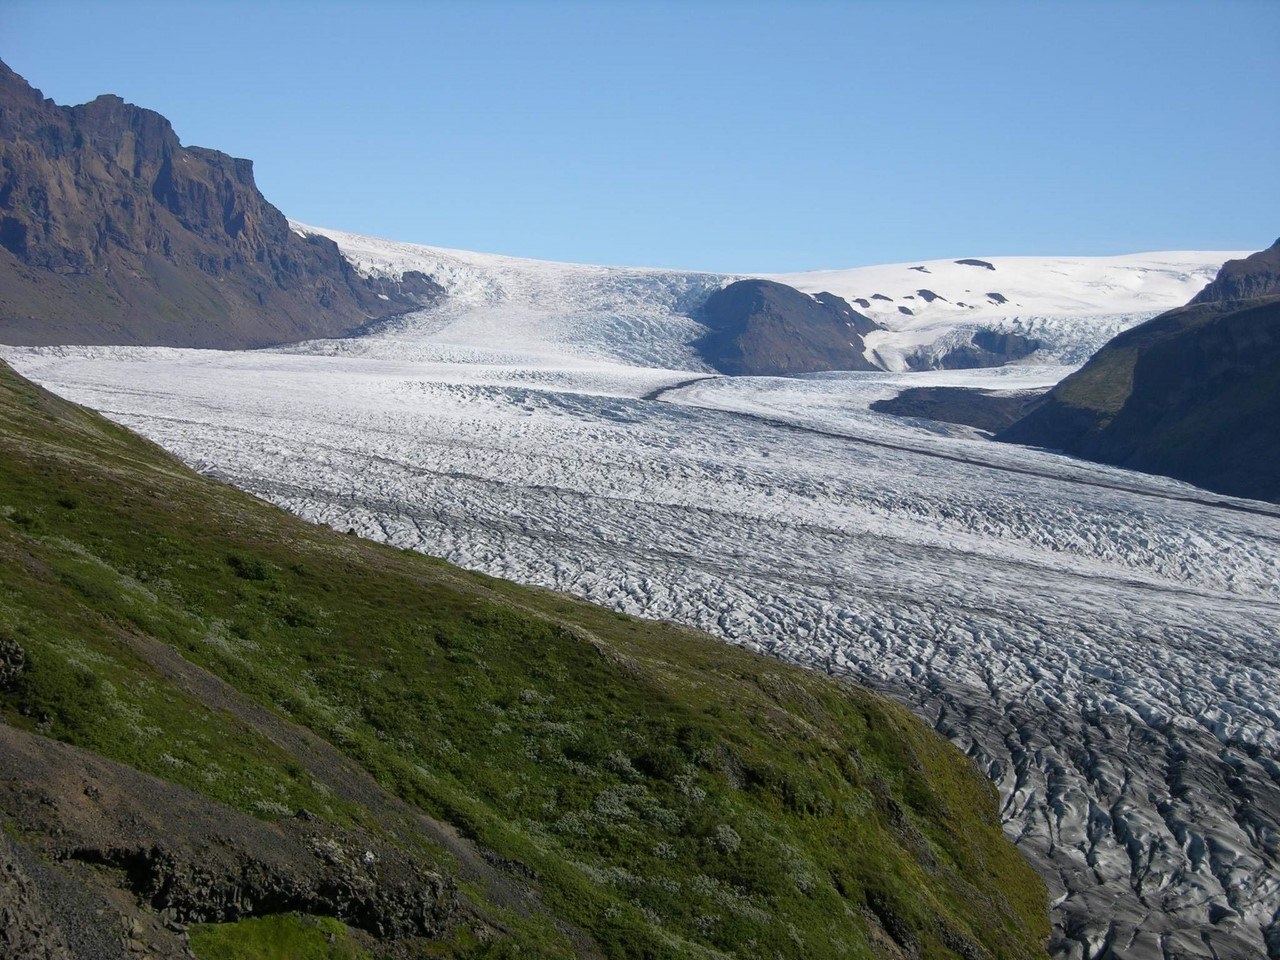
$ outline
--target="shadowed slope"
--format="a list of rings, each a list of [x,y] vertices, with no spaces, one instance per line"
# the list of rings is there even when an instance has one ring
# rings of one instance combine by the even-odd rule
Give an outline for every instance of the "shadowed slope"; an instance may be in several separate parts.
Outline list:
[[[852,309],[845,301],[827,292],[811,296],[786,285],[766,280],[741,280],[711,295],[700,310],[701,318],[712,330],[696,344],[705,360],[722,373],[734,375],[785,375],[826,370],[874,370],[878,367],[866,359],[863,335],[881,327]]]
[[[1189,304],[1116,336],[1081,369],[1058,385],[1038,408],[998,436],[1000,440],[1055,448],[1087,459],[1175,477],[1221,493],[1280,502],[1280,449],[1273,440],[1280,417],[1280,285],[1280,242],[1265,252],[1224,265],[1218,278]]]

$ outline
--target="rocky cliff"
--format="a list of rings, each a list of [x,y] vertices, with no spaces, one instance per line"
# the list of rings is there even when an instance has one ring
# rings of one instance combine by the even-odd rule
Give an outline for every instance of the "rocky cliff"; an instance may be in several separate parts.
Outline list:
[[[1191,300],[1192,304],[1253,299],[1263,297],[1280,295],[1280,239],[1270,247],[1245,258],[1227,261],[1220,270],[1216,278]]]
[[[359,277],[328,238],[299,236],[255,187],[252,162],[200,147],[183,147],[166,118],[108,94],[74,108],[57,105],[0,62],[0,341],[13,344],[104,343],[219,347],[250,347],[351,332],[370,320],[411,309],[438,296],[439,287],[424,275],[412,274],[395,283]]]
[[[1228,262],[1213,281],[1185,307],[1170,311],[1111,340],[1084,367],[1058,385],[1040,406],[998,436],[999,440],[1054,448],[1092,460],[1175,477],[1221,493],[1280,502],[1280,453],[1274,441],[1280,406],[1280,241],[1250,258]]]
[[[879,368],[866,359],[863,335],[882,327],[853,309],[846,301],[830,293],[810,295],[774,281],[752,279],[737,281],[709,296],[698,318],[712,330],[696,344],[705,360],[718,370],[729,375],[787,375],[825,370],[874,370]]]

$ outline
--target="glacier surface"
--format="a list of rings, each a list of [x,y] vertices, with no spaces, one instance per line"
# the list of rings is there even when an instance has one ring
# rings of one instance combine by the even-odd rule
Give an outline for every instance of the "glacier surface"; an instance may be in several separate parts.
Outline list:
[[[1065,369],[1032,366],[933,374],[824,374],[795,379],[690,377],[689,372],[424,344],[412,360],[345,354],[332,342],[245,354],[130,348],[7,349],[6,356],[21,372],[165,445],[196,467],[318,522],[444,557],[468,568],[571,592],[628,613],[683,621],[771,655],[866,682],[903,702],[969,753],[999,786],[1007,831],[1049,882],[1058,957],[1252,957],[1280,955],[1280,870],[1280,508],[1205,493],[1187,485],[987,441],[965,428],[891,418],[868,411],[868,403],[908,385],[970,384],[1012,389],[1052,384]]]
[[[1116,333],[1187,301],[1215,276],[1223,261],[1248,253],[1191,251],[1076,258],[997,257],[969,262],[940,260],[789,274],[712,274],[652,268],[627,268],[547,262],[391,241],[294,223],[295,232],[329,236],[362,275],[395,279],[417,270],[439,282],[447,295],[440,304],[381,326],[373,336],[343,342],[344,351],[386,355],[385,342],[396,340],[400,356],[412,355],[423,341],[486,349],[498,344],[527,351],[693,371],[708,370],[690,343],[709,331],[693,317],[710,292],[751,275],[779,281],[807,293],[833,292],[885,327],[867,336],[867,360],[890,370],[906,370],[910,355],[941,353],[967,342],[979,328],[1033,338],[1042,344],[1035,361],[1079,365]]]
[[[678,620],[768,654],[864,682],[898,699],[969,753],[998,786],[1006,829],[1050,886],[1057,958],[1280,958],[1280,507],[1210,494],[1184,484],[989,441],[968,428],[878,415],[868,405],[910,386],[963,385],[1019,391],[1053,385],[1114,332],[1188,299],[1228,254],[1147,254],[1126,258],[944,260],[777,278],[803,289],[866,299],[889,328],[872,345],[888,363],[922,347],[962,340],[974,324],[1033,335],[1049,345],[1027,363],[988,370],[922,373],[829,373],[791,379],[714,377],[688,345],[702,333],[695,305],[734,276],[558,264],[431,248],[327,231],[363,273],[394,277],[419,269],[445,287],[445,300],[357,337],[247,353],[110,347],[0,348],[19,372],[152,438],[194,466],[311,519],[511,579],[553,587],[641,616]],[[973,290],[1001,295],[970,304]]]

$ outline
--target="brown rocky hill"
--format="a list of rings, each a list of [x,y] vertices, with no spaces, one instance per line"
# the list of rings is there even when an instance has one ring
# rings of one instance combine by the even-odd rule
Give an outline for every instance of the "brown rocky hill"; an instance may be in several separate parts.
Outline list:
[[[855,311],[842,298],[826,292],[811,296],[783,284],[768,280],[751,279],[734,282],[710,296],[701,309],[699,318],[711,329],[696,345],[705,360],[723,374],[755,376],[782,376],[826,370],[874,370],[879,368],[866,359],[863,335],[881,327],[871,319]]]
[[[1247,300],[1280,295],[1280,239],[1270,247],[1244,258],[1228,261],[1223,265],[1215,279],[1191,301],[1192,304]]]
[[[408,274],[399,282],[360,278],[327,237],[301,237],[255,187],[252,162],[200,147],[184,147],[165,117],[108,94],[74,108],[57,105],[0,62],[0,342],[13,344],[106,343],[240,348],[350,333],[370,320],[410,310],[439,296],[440,288],[423,274]]]

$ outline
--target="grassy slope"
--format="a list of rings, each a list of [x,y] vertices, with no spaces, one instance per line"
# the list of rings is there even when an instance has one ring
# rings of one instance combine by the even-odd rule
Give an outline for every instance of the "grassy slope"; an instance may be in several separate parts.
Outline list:
[[[689,630],[627,618],[562,596],[470,574],[435,560],[314,527],[228,487],[197,476],[150,444],[97,416],[36,389],[4,367],[0,371],[0,633],[22,644],[30,663],[18,689],[0,696],[3,720],[80,745],[269,820],[301,807],[339,823],[362,813],[333,799],[294,759],[250,726],[210,709],[168,682],[127,637],[154,637],[282,715],[321,734],[398,794],[494,851],[517,879],[533,885],[553,912],[588,932],[608,956],[893,956],[896,942],[927,957],[1042,957],[1048,926],[1044,888],[1000,832],[993,789],[965,758],[898,707],[864,690],[731,648]],[[551,926],[510,926],[525,955],[570,955],[571,944]],[[464,887],[483,914],[482,891]]]

